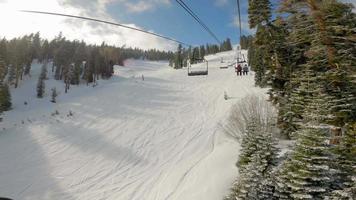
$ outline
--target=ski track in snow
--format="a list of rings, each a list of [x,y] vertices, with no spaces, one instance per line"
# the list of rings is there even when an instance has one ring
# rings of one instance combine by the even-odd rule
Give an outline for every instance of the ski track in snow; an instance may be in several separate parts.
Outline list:
[[[33,78],[13,91],[14,109],[4,114],[4,120],[1,124],[0,135],[0,195],[17,199],[67,199],[158,200],[221,199],[229,192],[229,188],[237,173],[235,165],[239,146],[236,142],[225,136],[218,124],[226,121],[232,105],[248,94],[266,92],[253,86],[253,76],[237,77],[233,68],[219,69],[224,63],[220,63],[221,56],[226,61],[233,59],[235,52],[226,52],[207,57],[210,66],[208,76],[187,77],[185,69],[175,70],[169,68],[165,62],[136,61],[132,60],[127,61],[127,67],[117,67],[114,78],[107,80],[100,80],[98,87],[73,86],[67,95],[62,90],[62,83],[51,80],[46,82],[47,95],[51,87],[56,86],[60,93],[57,104],[49,103],[49,96],[40,100],[33,96],[37,78]],[[33,65],[33,77],[38,76],[40,65]],[[233,98],[227,101],[223,98],[224,90]],[[71,117],[65,116],[70,110],[75,114]],[[55,110],[59,111],[60,115],[50,116]],[[28,101],[29,105],[23,105],[23,101]],[[146,80],[140,79],[143,74]]]

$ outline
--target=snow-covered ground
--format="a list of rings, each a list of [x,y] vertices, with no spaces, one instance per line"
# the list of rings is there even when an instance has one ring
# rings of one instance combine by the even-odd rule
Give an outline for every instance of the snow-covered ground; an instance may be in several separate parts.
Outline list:
[[[188,77],[185,69],[179,70],[171,69],[166,62],[153,62],[128,60],[125,67],[117,67],[113,78],[109,80],[100,80],[99,85],[93,88],[84,85],[72,87],[68,94],[63,93],[63,83],[52,80],[46,81],[47,96],[43,99],[36,99],[35,92],[39,65],[34,65],[34,71],[31,79],[12,92],[14,109],[4,114],[4,121],[0,123],[0,196],[16,199],[55,199],[136,200],[195,200],[199,199],[210,200],[222,199],[229,191],[231,184],[237,175],[236,162],[239,145],[223,133],[220,124],[224,124],[229,113],[231,106],[245,96],[252,93],[264,93],[264,90],[253,87],[253,76],[237,77],[233,68],[218,69],[233,60],[235,52],[227,52],[207,57],[209,61],[209,76]],[[49,89],[55,86],[61,91],[56,104],[49,102]],[[228,101],[224,100],[224,90],[231,97]],[[59,115],[50,115],[58,109]],[[74,116],[67,116],[70,110]],[[220,63],[222,56],[225,63]],[[24,105],[25,100],[29,105]]]

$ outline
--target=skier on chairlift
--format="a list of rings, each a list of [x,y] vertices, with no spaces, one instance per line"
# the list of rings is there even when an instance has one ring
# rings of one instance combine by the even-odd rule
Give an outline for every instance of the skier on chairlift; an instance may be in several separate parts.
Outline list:
[[[245,64],[243,68],[243,75],[248,75],[248,71],[249,71],[247,64]]]
[[[236,69],[235,70],[237,74],[237,76],[241,76],[242,74],[242,68],[240,64],[238,62],[236,65]]]

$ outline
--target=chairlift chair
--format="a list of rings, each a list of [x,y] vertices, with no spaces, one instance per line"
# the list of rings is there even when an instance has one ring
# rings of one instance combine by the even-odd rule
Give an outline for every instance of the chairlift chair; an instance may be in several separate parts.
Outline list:
[[[242,55],[242,58],[239,57],[238,59],[238,63],[246,63],[246,60],[244,54],[240,54]]]
[[[208,61],[203,58],[194,58],[192,59],[194,66],[192,66],[192,64],[190,60],[188,60],[188,76],[195,76],[208,75]]]

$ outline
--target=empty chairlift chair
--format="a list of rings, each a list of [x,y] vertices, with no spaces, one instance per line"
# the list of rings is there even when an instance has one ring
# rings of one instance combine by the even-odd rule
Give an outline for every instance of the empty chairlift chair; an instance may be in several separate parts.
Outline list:
[[[237,58],[237,62],[240,63],[246,63],[246,60],[244,54],[242,54]]]
[[[208,61],[204,59],[192,59],[193,64],[189,59],[188,62],[188,76],[195,76],[208,75]]]

